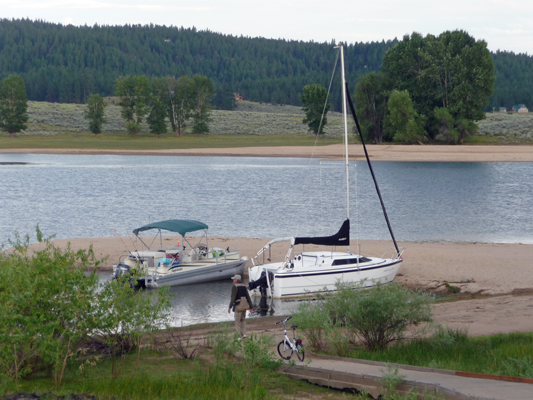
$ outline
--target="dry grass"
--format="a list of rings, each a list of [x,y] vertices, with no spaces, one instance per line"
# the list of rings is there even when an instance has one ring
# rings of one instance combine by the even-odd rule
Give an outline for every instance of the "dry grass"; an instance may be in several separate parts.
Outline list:
[[[211,135],[312,135],[302,122],[304,115],[300,107],[281,105],[276,105],[247,102],[239,102],[236,111],[212,110]],[[18,136],[47,136],[70,133],[88,132],[88,124],[83,115],[86,105],[37,102],[29,102],[28,112],[29,116],[28,128]],[[108,121],[103,127],[103,133],[120,132],[126,132],[125,124],[120,114],[120,110],[110,98],[105,112]],[[339,138],[342,134],[342,115],[338,113],[329,113],[327,126],[325,130],[327,136]],[[149,133],[149,126],[143,122],[143,132]],[[190,129],[186,129],[185,133],[190,133]]]
[[[313,134],[309,132],[306,125],[302,123],[304,115],[301,107],[239,101],[236,111],[212,110],[212,120],[210,124],[211,136],[218,135],[245,137],[269,136],[274,137],[289,136],[296,137],[300,136],[312,138]],[[28,128],[16,136],[21,137],[50,137],[58,135],[89,136],[88,124],[82,115],[86,105],[37,102],[29,102],[28,112],[29,116]],[[522,114],[512,113],[486,113],[486,119],[478,122],[479,130],[477,136],[467,139],[471,143],[489,143],[500,144],[533,142],[533,113]],[[106,112],[107,122],[103,127],[103,136],[128,138],[124,122],[121,117],[119,107],[115,105],[116,99],[108,98]],[[342,114],[331,112],[327,115],[328,123],[325,129],[325,138],[336,139],[342,137]],[[140,136],[149,139],[153,138],[149,131],[148,125],[143,123],[143,131]],[[349,117],[350,131],[353,134],[353,123]],[[7,137],[7,133],[0,133],[0,139]],[[191,134],[190,129],[186,129],[185,134]],[[172,137],[170,130],[165,137]]]
[[[527,113],[523,114],[515,113],[486,113],[486,119],[478,122],[479,131],[478,135],[499,143],[525,143],[533,141],[533,113]]]

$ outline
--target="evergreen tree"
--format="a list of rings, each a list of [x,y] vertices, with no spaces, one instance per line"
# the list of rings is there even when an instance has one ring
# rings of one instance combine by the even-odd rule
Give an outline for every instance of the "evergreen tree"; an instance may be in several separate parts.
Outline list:
[[[90,94],[87,103],[87,107],[84,111],[84,118],[89,121],[89,130],[94,133],[95,137],[100,133],[102,129],[102,125],[108,121],[105,117],[105,108],[107,105],[103,99],[100,94]]]
[[[28,121],[27,106],[28,108],[25,84],[21,77],[17,75],[10,75],[0,83],[0,128],[9,133],[11,138],[15,134],[26,128],[26,122]]]
[[[216,95],[214,99],[214,104],[218,109],[225,110],[233,110],[236,108],[236,104],[235,95],[231,85],[225,82],[223,85],[216,90]]]
[[[185,28],[158,26],[68,26],[40,21],[0,19],[0,80],[11,74],[18,74],[25,81],[28,100],[83,103],[91,92],[107,96],[113,94],[115,80],[120,76],[146,75],[151,77],[204,75],[216,82],[219,90],[225,83],[248,100],[291,104],[300,106],[299,91],[309,82],[328,85],[334,58],[334,43],[320,43],[231,36]],[[485,110],[495,106],[510,106],[522,103],[533,109],[533,56],[502,51],[491,53],[495,68],[494,94]],[[384,54],[396,44],[397,40],[346,44],[345,53],[347,81],[351,83],[369,72],[380,70]],[[456,51],[456,35],[451,31],[448,41],[437,38],[441,44],[433,47],[421,46],[419,55],[414,52],[411,59],[420,61],[422,67],[424,60],[418,55],[432,57],[443,50]],[[334,84],[331,95],[332,108],[338,111],[341,107],[340,88]],[[474,74],[477,69],[465,64],[464,75]],[[434,78],[444,70],[439,66],[431,71]],[[470,56],[474,56],[480,48],[471,45]],[[455,115],[454,107],[446,106],[442,102],[437,107],[446,107]],[[217,90],[216,107],[223,109],[218,97]],[[417,95],[409,92],[417,107]]]

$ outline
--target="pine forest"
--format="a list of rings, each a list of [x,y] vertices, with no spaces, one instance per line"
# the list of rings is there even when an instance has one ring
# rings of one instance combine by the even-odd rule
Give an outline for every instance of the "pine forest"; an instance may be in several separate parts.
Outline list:
[[[317,83],[329,88],[335,58],[334,39],[329,43],[322,43],[230,36],[207,31],[198,31],[194,28],[131,25],[121,26],[67,26],[39,21],[1,19],[0,24],[0,80],[12,74],[19,74],[25,82],[28,100],[67,103],[85,103],[90,94],[113,95],[115,82],[118,77],[144,75],[150,78],[155,77],[193,75],[197,74],[209,77],[215,85],[217,93],[226,92],[238,93],[248,101],[301,106],[300,95],[305,85]],[[499,51],[492,54],[496,70],[494,94],[484,111],[501,106],[509,107],[521,103],[533,108],[533,59],[530,55]],[[346,43],[346,57],[347,79],[352,90],[360,76],[372,71],[379,71],[385,52],[396,44],[397,40],[366,43]],[[333,109],[339,110],[338,97],[339,85],[332,84]],[[214,105],[221,109],[219,98],[215,95]]]

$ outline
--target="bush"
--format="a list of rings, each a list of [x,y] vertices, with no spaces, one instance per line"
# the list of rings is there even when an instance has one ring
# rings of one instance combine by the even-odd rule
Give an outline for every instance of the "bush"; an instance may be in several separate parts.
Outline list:
[[[327,313],[320,303],[300,302],[293,317],[294,324],[296,324],[309,343],[309,346],[314,349],[319,351],[323,349],[324,344],[324,332],[327,327],[325,322],[327,318]]]
[[[421,322],[431,322],[430,295],[419,291],[412,291],[398,284],[393,283],[386,285],[378,285],[362,292],[352,289],[353,285],[341,284],[337,286],[338,293],[329,302],[330,312],[346,321],[346,325],[363,343],[370,350],[384,349],[392,342],[404,339],[408,325],[418,326]]]
[[[252,335],[242,342],[243,350],[242,356],[243,358],[243,363],[247,369],[256,368],[262,368],[274,370],[283,364],[283,361],[275,356],[275,354],[269,350],[274,346],[272,337],[264,335],[257,337],[256,335]]]
[[[19,379],[30,375],[38,369],[53,370],[56,378],[56,384],[60,384],[62,372],[68,360],[77,352],[79,343],[90,331],[92,324],[88,314],[91,309],[91,302],[97,292],[98,278],[95,273],[86,276],[85,271],[86,265],[97,265],[91,250],[74,252],[68,248],[64,251],[55,248],[46,239],[44,249],[29,255],[27,251],[29,236],[22,242],[17,234],[15,242],[10,242],[14,248],[10,253],[0,253],[0,283],[0,305],[0,374],[6,384],[16,384]],[[41,233],[37,227],[38,241],[43,242]]]
[[[430,306],[431,298],[428,294],[418,291],[412,291],[397,284],[378,285],[370,289],[357,289],[357,285],[352,283],[337,283],[337,291],[333,294],[325,296],[323,303],[298,308],[295,314],[296,320],[304,322],[303,332],[310,341],[315,339],[326,329],[331,330],[332,325],[337,329],[347,330],[344,334],[328,332],[328,338],[334,340],[333,347],[336,352],[345,353],[347,338],[351,336],[360,339],[367,349],[373,350],[384,349],[392,342],[404,339],[408,326],[412,325],[418,326],[421,322],[431,322],[431,310]],[[312,317],[315,312],[317,317]]]
[[[95,259],[92,249],[75,252],[69,248],[62,250],[53,246],[48,239],[43,239],[41,232],[37,227],[37,239],[44,244],[44,249],[28,254],[29,236],[22,242],[18,234],[10,252],[0,253],[0,305],[0,376],[1,390],[17,384],[19,379],[27,377],[39,370],[49,371],[54,375],[56,385],[60,384],[67,364],[77,360],[85,345],[98,336],[112,348],[112,353],[116,353],[116,346],[126,344],[131,348],[142,334],[159,327],[169,304],[164,295],[157,294],[157,301],[135,292],[127,285],[117,285],[116,281],[107,282],[101,287],[96,272],[88,273],[87,268],[99,266],[99,261]]]

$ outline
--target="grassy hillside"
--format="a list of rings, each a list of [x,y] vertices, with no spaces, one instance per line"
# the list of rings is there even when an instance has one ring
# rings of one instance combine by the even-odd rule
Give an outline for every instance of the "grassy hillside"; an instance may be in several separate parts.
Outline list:
[[[304,115],[301,107],[240,101],[235,111],[213,110],[212,115],[211,130],[210,135],[203,135],[201,141],[187,129],[179,144],[180,147],[228,147],[250,145],[313,145],[314,137],[302,122]],[[76,147],[77,140],[94,138],[87,128],[87,121],[82,117],[86,105],[39,102],[29,102],[28,112],[29,116],[28,128],[16,136],[24,139],[24,143],[20,140],[9,141],[6,133],[0,133],[0,147],[7,148],[36,146],[41,147]],[[497,144],[533,142],[533,113],[523,114],[510,114],[488,113],[486,119],[478,123],[479,135],[467,141],[471,143],[493,143]],[[126,133],[125,125],[120,115],[120,110],[111,100],[105,112],[108,120],[99,136],[100,141],[98,146],[94,141],[79,144],[99,148],[143,148],[150,149],[176,147],[175,135],[170,131],[156,142],[145,123],[139,139],[146,139],[147,143],[130,144],[130,137]],[[321,139],[325,143],[338,142],[343,134],[342,125],[342,115],[338,113],[329,113],[327,117],[326,135]],[[353,132],[352,125],[349,132]]]
[[[236,111],[212,110],[212,122],[210,126],[211,135],[311,135],[302,121],[304,115],[300,107],[284,105],[263,104],[243,101],[238,103]],[[30,118],[27,129],[19,135],[46,136],[69,133],[79,133],[88,131],[88,124],[82,115],[86,105],[37,102],[29,102],[28,113]],[[115,132],[126,132],[125,124],[121,117],[119,107],[110,103],[106,109],[106,116],[108,121],[103,127],[103,135]],[[342,115],[338,113],[329,113],[326,134],[332,137],[342,136]],[[143,131],[149,134],[149,128],[147,124],[143,124]],[[186,133],[191,131],[186,129]],[[169,131],[168,135],[172,135]]]

